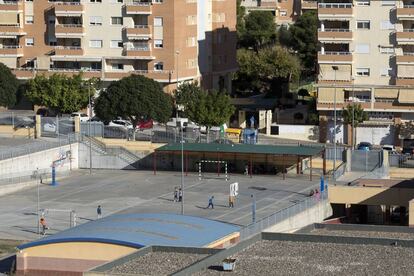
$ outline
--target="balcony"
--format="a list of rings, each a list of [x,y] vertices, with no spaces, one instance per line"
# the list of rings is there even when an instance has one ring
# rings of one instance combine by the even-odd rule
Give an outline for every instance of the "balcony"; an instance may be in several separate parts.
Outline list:
[[[260,7],[264,8],[264,9],[268,8],[275,9],[277,8],[277,1],[271,0],[263,0],[258,3],[260,3]]]
[[[11,36],[21,36],[26,34],[20,26],[19,24],[2,24],[4,25],[0,25],[0,35]]]
[[[151,49],[148,45],[148,47],[139,47],[125,48],[123,52],[123,55],[129,57],[137,58],[142,59],[142,58],[147,59],[153,59],[153,57],[151,55]]]
[[[56,46],[55,49],[55,55],[60,56],[81,56],[84,54],[84,50],[80,47],[66,46]]]
[[[23,56],[23,50],[21,46],[15,45],[3,45],[2,49],[1,47],[0,50],[0,56],[10,56],[19,57]]]
[[[334,63],[351,64],[353,60],[352,55],[350,52],[332,52],[326,51],[322,54],[320,51],[318,54],[318,63]]]
[[[396,39],[397,43],[410,44],[414,44],[414,29],[403,29],[403,31],[397,31],[396,34]]]
[[[388,112],[393,110],[400,111],[410,111],[414,110],[414,105],[408,106],[410,105],[403,105],[399,104],[397,98],[396,100],[384,101],[378,101],[374,102],[374,110],[381,111],[386,111]]]
[[[11,69],[12,73],[17,77],[15,78],[22,79],[29,79],[34,78],[35,74],[35,72],[33,68],[14,68],[16,69]]]
[[[100,70],[94,70],[88,69],[84,70],[80,69],[57,68],[51,68],[53,69],[45,70],[37,70],[37,74],[47,76],[45,77],[49,77],[55,74],[59,74],[71,77],[75,75],[82,74],[82,78],[85,79],[94,78],[101,78],[102,76],[102,71]]]
[[[58,16],[81,16],[84,12],[84,6],[79,2],[53,2],[54,4],[55,15]]]
[[[105,80],[116,80],[129,76],[133,74],[139,75],[143,75],[149,78],[156,80],[160,82],[170,82],[171,76],[171,71],[156,71],[140,70],[137,70],[133,71],[119,71],[105,72],[104,77]]]
[[[55,26],[55,36],[59,38],[72,37],[80,37],[84,36],[84,29],[82,25],[78,24],[59,24]]]
[[[132,3],[127,3],[125,6],[125,10],[126,14],[130,15],[131,14],[139,14],[148,15],[152,14],[152,4],[149,2],[130,2]]]
[[[406,86],[410,86],[414,85],[414,78],[397,78],[396,81],[396,85]]]
[[[351,30],[347,29],[328,29],[326,28],[322,31],[320,28],[318,31],[318,40],[321,41],[351,41],[353,38],[353,34]]]
[[[5,1],[2,3],[0,3],[0,11],[13,12],[23,12],[23,3],[20,1]]]
[[[301,9],[304,10],[317,10],[318,6],[318,5],[317,1],[302,1],[302,5]]]
[[[152,26],[148,25],[135,25],[134,28],[125,28],[126,37],[129,39],[147,39],[151,38],[152,34]]]
[[[414,63],[414,53],[404,52],[404,54],[402,55],[397,55],[396,58],[396,63],[399,64]]]
[[[344,19],[342,18],[348,19],[353,17],[353,11],[352,4],[350,3],[319,3],[318,6],[318,16],[320,20],[329,19]]]
[[[334,102],[324,102],[318,101],[317,104],[317,110],[333,110],[335,105],[334,106]],[[340,110],[343,108],[345,108],[349,105],[353,104],[354,102],[346,100],[345,101],[336,103],[336,108]],[[366,110],[371,109],[371,102],[355,102],[355,104],[360,104],[363,109]]]
[[[405,5],[401,8],[397,8],[396,10],[397,18],[399,20],[414,20],[414,5]]]

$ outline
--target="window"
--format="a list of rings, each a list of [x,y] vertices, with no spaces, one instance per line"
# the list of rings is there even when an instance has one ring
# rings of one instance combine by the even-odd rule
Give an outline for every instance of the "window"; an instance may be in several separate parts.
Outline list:
[[[366,21],[357,21],[357,29],[370,29],[370,21],[368,20]]]
[[[48,23],[51,25],[55,25],[56,19],[56,17],[54,16],[49,16],[48,19]]]
[[[287,16],[287,11],[285,10],[281,10],[280,12],[280,16]]]
[[[154,64],[154,70],[157,71],[162,71],[163,69],[163,62],[158,62]]]
[[[56,46],[57,44],[57,39],[55,38],[49,38],[49,46]]]
[[[189,25],[196,25],[197,23],[197,16],[195,15],[188,15],[186,19],[186,24]],[[215,20],[215,22],[221,22],[216,20]]]
[[[102,48],[102,40],[90,40],[89,43],[89,47],[92,48]]]
[[[190,47],[195,47],[197,42],[196,37],[188,37],[187,42],[187,46]]]
[[[35,60],[33,59],[27,59],[25,65],[22,67],[27,68],[35,68]]]
[[[123,48],[123,44],[122,40],[111,40],[110,45],[111,48]]]
[[[370,0],[356,0],[356,5],[359,6],[370,6]]]
[[[385,54],[394,54],[395,52],[395,48],[391,46],[380,46],[379,49],[380,49],[380,53]]]
[[[157,27],[163,26],[163,18],[161,17],[155,17],[154,20],[154,26]]]
[[[124,64],[119,63],[115,63],[111,65],[112,69],[113,70],[124,70]]]
[[[380,74],[382,76],[387,76],[385,77],[392,76],[393,76],[393,72],[392,68],[382,68]]]
[[[34,38],[26,38],[25,41],[25,45],[28,46],[34,46]]]
[[[370,50],[369,44],[357,44],[355,50],[356,53],[363,54],[367,54],[371,51]]]
[[[123,24],[123,20],[122,17],[111,17],[111,25],[121,25]]]
[[[370,74],[370,69],[368,68],[356,68],[356,75],[359,76],[369,76]]]
[[[34,22],[34,16],[25,16],[25,23],[28,24],[33,24]]]
[[[393,24],[388,20],[384,20],[386,21],[381,21],[380,25],[380,29],[383,30],[391,30],[395,29],[394,24]]]
[[[101,0],[90,0],[90,3],[100,3],[103,1]]]
[[[381,3],[382,6],[395,6],[396,4],[394,0],[382,0]]]
[[[154,42],[154,48],[163,48],[163,40],[157,39],[155,39]]]
[[[102,25],[102,17],[100,16],[90,16],[89,21],[90,23],[89,24],[93,26],[98,26]]]

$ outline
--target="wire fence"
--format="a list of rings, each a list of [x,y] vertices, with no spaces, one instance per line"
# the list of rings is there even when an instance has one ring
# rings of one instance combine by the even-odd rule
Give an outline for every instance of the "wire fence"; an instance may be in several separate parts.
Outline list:
[[[22,128],[30,127],[34,127],[35,125],[35,116],[30,114],[17,112],[1,112],[0,115],[0,125],[7,125],[11,126],[15,129]]]
[[[326,201],[328,196],[327,190],[319,194],[319,196],[312,196],[305,199],[290,206],[280,210],[271,215],[257,221],[241,229],[240,234],[240,239],[245,240],[252,236],[261,232],[266,229],[307,210],[317,205],[322,201]]]

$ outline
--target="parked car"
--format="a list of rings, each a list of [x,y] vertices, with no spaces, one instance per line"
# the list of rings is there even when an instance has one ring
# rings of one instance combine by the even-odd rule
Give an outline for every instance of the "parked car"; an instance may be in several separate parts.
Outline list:
[[[372,150],[372,144],[368,142],[363,142],[359,143],[359,144],[357,148],[359,150],[369,151]]]
[[[127,129],[131,129],[133,128],[132,123],[126,120],[118,119],[120,120],[114,120],[110,121],[108,125],[110,126],[121,127]]]
[[[75,112],[70,115],[70,116],[73,121],[76,118],[74,117],[78,117],[80,118],[80,122],[85,122],[89,120],[89,116],[84,113],[79,112]]]
[[[45,123],[43,126],[43,131],[46,132],[51,132],[55,133],[57,129],[56,126],[56,124],[52,123]]]
[[[382,149],[390,152],[391,153],[397,152],[396,151],[396,149],[394,145],[384,145],[383,144]]]
[[[153,128],[154,122],[151,118],[150,120],[144,121],[139,122],[136,127],[137,131],[138,130],[150,129]]]

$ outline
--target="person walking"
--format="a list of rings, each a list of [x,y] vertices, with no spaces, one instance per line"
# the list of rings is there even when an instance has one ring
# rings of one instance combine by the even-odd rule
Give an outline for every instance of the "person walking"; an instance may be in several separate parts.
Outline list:
[[[46,232],[47,228],[48,230],[47,226],[46,221],[44,217],[41,217],[40,219],[40,223],[42,230],[41,234],[44,236],[45,236]]]
[[[182,202],[183,196],[183,192],[181,188],[181,186],[178,191],[178,201],[181,202]]]
[[[174,202],[178,202],[179,198],[179,194],[178,187],[175,187],[174,190]]]
[[[214,196],[211,196],[208,201],[208,205],[206,209],[207,209],[211,206],[212,209],[214,209],[214,205],[213,200],[214,200]]]
[[[98,205],[97,210],[97,217],[99,220],[102,216],[102,210],[101,205]]]
[[[234,208],[234,196],[231,196],[230,194],[229,199],[229,208]]]

